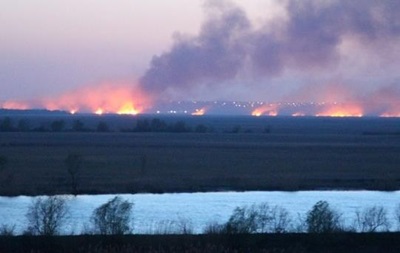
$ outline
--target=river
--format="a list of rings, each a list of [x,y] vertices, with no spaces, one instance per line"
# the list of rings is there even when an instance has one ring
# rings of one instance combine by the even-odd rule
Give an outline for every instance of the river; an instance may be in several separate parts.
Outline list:
[[[291,216],[295,221],[299,216],[304,216],[318,200],[328,201],[332,208],[343,214],[343,219],[348,223],[355,219],[355,211],[376,205],[382,206],[387,210],[389,219],[393,225],[393,229],[397,229],[394,213],[395,208],[400,204],[400,191],[390,192],[368,191],[325,191],[271,192],[224,192],[190,193],[146,194],[122,194],[118,196],[134,203],[133,213],[133,227],[134,233],[152,233],[171,230],[183,223],[191,225],[195,233],[201,233],[205,225],[211,222],[217,222],[222,223],[227,221],[235,207],[266,202],[272,205],[277,205],[288,210]],[[69,210],[68,220],[63,229],[64,234],[79,234],[88,226],[91,214],[94,209],[115,196],[116,195],[79,195],[77,196],[66,196]],[[0,197],[0,225],[15,225],[15,233],[22,233],[26,228],[27,221],[25,215],[35,197],[20,196],[16,197]]]

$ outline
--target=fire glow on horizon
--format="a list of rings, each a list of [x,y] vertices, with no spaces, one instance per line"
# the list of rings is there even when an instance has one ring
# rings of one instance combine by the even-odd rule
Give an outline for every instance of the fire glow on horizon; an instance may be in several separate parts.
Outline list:
[[[14,101],[5,101],[0,107],[4,109],[16,109],[20,110],[33,109],[41,109],[43,108],[52,111],[58,110],[67,111],[73,114],[82,112],[85,113],[93,113],[99,115],[108,114],[131,115],[136,115],[144,111],[151,106],[152,101],[149,95],[146,94],[139,89],[134,87],[130,84],[102,84],[95,87],[87,87],[69,92],[55,98],[51,98],[43,99],[38,102]]]
[[[206,109],[204,106],[203,108],[197,109],[192,113],[191,114],[191,115],[196,116],[201,116],[206,114]]]
[[[187,106],[180,107],[179,102],[176,106],[169,109],[176,113],[190,114],[195,116],[199,116],[209,114],[233,114],[259,116],[279,116],[277,115],[299,117],[307,116],[324,117],[362,117],[366,116],[379,117],[400,117],[400,104],[393,100],[382,102],[384,100],[365,100],[369,102],[324,102],[316,103],[312,102],[294,103],[235,102],[206,102],[198,104],[198,102],[188,103],[181,103]],[[25,101],[7,101],[0,104],[0,108],[7,109],[27,110],[30,109],[46,109],[50,111],[60,110],[69,112],[70,114],[83,113],[92,113],[98,115],[110,114],[127,115],[136,115],[142,113],[169,113],[169,111],[163,112],[163,107],[157,108],[158,104],[161,100],[155,99],[146,92],[130,84],[106,84],[84,88],[68,92],[58,97],[49,99],[44,99],[33,102]]]
[[[376,112],[377,109],[373,107],[368,109],[360,103],[320,103],[313,108],[308,111],[301,111],[289,112],[289,115],[295,117],[311,116],[320,117],[362,117],[366,116],[385,117],[400,117],[400,112],[395,112],[393,108],[388,111],[384,111],[377,113]],[[269,104],[258,107],[251,112],[251,115],[256,117],[263,116],[276,116],[281,114],[280,111],[284,111],[287,106],[277,103],[275,104]],[[288,115],[287,111],[284,115]]]

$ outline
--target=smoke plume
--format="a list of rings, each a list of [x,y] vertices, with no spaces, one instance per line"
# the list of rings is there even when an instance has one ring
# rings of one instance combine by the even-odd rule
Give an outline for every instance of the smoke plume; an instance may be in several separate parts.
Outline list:
[[[154,56],[147,71],[140,80],[141,86],[146,90],[158,95],[173,93],[186,93],[204,87],[212,90],[235,80],[242,81],[247,78],[261,80],[257,83],[264,88],[283,76],[295,73],[294,77],[300,76],[298,83],[302,84],[316,82],[326,85],[336,83],[336,79],[345,80],[345,85],[352,86],[352,94],[364,86],[365,76],[353,79],[351,75],[362,75],[365,68],[350,73],[346,64],[353,67],[356,60],[355,67],[367,65],[378,57],[379,63],[386,54],[379,55],[379,50],[384,51],[398,42],[400,33],[400,0],[385,0],[346,1],[338,0],[323,1],[311,0],[289,0],[280,2],[285,5],[286,17],[255,25],[241,7],[226,1],[209,1],[205,4],[206,20],[196,36],[176,35],[172,48],[167,52]],[[353,51],[362,50],[372,57],[353,56]],[[257,85],[253,86],[243,85],[242,89],[256,89]],[[385,86],[384,81],[378,80],[373,85]],[[229,91],[229,85],[224,90]]]

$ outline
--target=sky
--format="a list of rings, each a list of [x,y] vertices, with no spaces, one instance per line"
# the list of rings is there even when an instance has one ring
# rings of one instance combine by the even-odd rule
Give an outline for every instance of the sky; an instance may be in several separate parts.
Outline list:
[[[190,0],[147,1],[125,0],[114,1],[102,0],[0,0],[0,102],[23,101],[51,104],[57,109],[56,101],[66,101],[62,104],[81,103],[96,89],[96,94],[112,93],[109,87],[129,87],[133,99],[146,96],[144,104],[151,100],[216,100],[317,102],[353,102],[371,105],[369,111],[399,111],[400,83],[400,2],[396,0],[381,1],[377,0],[351,1],[335,0],[324,1],[318,0]],[[113,99],[92,99],[98,103],[108,103]]]

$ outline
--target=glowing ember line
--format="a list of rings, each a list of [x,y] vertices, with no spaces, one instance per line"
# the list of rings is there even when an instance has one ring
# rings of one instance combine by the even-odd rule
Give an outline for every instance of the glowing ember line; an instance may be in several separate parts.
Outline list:
[[[258,117],[263,115],[272,116],[277,116],[278,114],[278,105],[276,104],[268,104],[270,105],[266,105],[259,107],[252,111],[251,115],[254,116]]]
[[[201,116],[205,114],[206,110],[206,108],[202,108],[200,109],[196,109],[195,112],[191,113],[191,115],[197,116]]]
[[[99,108],[95,111],[95,114],[100,115],[102,115],[104,113],[103,109]]]

